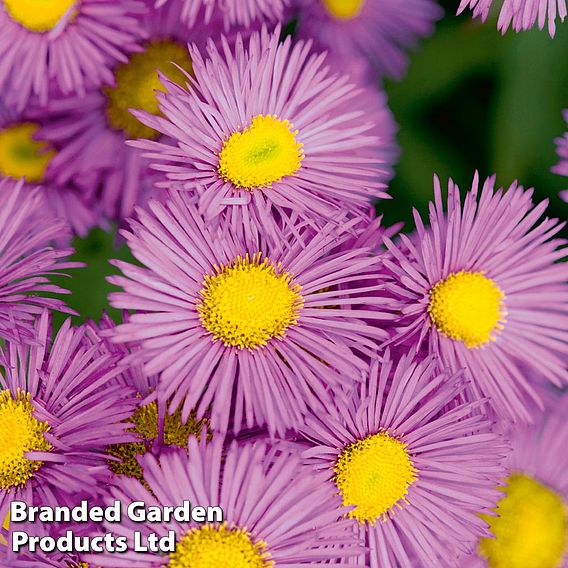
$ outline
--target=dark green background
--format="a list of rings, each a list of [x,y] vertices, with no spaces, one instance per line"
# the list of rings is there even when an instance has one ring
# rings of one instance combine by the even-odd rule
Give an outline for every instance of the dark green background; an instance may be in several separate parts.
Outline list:
[[[508,185],[516,178],[525,186],[535,186],[537,199],[550,198],[549,216],[567,218],[568,206],[559,200],[557,192],[568,187],[568,179],[551,174],[550,169],[557,161],[553,139],[566,130],[561,111],[568,106],[568,24],[559,24],[556,37],[552,40],[546,31],[535,30],[519,34],[510,32],[503,36],[497,31],[495,20],[484,24],[472,20],[469,12],[459,17],[454,16],[457,2],[443,2],[447,15],[438,25],[435,34],[412,53],[409,74],[403,82],[386,84],[391,107],[400,126],[398,139],[403,151],[390,192],[394,199],[379,203],[378,211],[384,214],[388,225],[403,219],[410,230],[412,206],[424,212],[432,193],[432,175],[437,172],[445,185],[450,176],[464,189],[470,186],[474,171],[478,169],[482,177],[497,172],[499,185]],[[72,293],[68,303],[81,314],[78,322],[88,318],[98,319],[107,305],[106,296],[111,288],[104,278],[114,270],[107,264],[107,258],[128,258],[128,250],[114,248],[115,236],[96,229],[86,240],[75,240],[76,258],[87,263],[89,268],[73,271],[73,278],[62,282]]]

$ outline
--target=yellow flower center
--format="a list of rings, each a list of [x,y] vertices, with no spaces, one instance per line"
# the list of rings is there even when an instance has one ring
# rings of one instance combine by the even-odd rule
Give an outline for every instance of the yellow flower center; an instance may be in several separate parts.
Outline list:
[[[270,568],[274,566],[274,562],[270,560],[270,556],[266,549],[266,544],[262,541],[254,542],[247,530],[235,529],[229,529],[224,525],[217,527],[206,525],[201,528],[191,530],[177,543],[176,552],[171,553],[168,568]]]
[[[479,552],[488,562],[490,568],[559,568],[565,559],[567,551],[567,507],[561,496],[529,475],[514,472],[508,479],[504,491],[506,495],[499,503],[496,512],[499,516],[482,515],[488,523],[495,538],[484,538],[480,541]]]
[[[160,135],[157,131],[143,124],[131,114],[130,109],[142,110],[155,115],[160,114],[156,91],[166,91],[159,78],[158,69],[174,82],[182,85],[188,80],[183,72],[173,64],[176,64],[187,72],[192,74],[192,63],[187,48],[171,41],[154,41],[147,45],[143,52],[134,54],[127,63],[119,66],[115,74],[116,86],[112,88],[106,88],[105,93],[107,100],[107,114],[110,125],[114,128],[122,131],[130,138],[147,138],[154,139]]]
[[[385,519],[387,514],[396,506],[401,507],[401,501],[406,503],[407,490],[417,478],[417,473],[406,448],[406,444],[383,431],[348,445],[340,455],[335,467],[335,481],[343,498],[343,506],[356,506],[349,514],[361,523],[367,521],[373,524],[380,518]]]
[[[38,421],[33,415],[34,408],[32,407],[30,393],[19,393],[14,399],[9,390],[5,390],[0,393],[0,459],[0,489],[5,490],[22,486],[41,468],[43,462],[28,459],[25,454],[32,451],[50,452],[52,447],[43,435],[50,429],[48,423]]]
[[[51,160],[56,153],[47,142],[34,140],[34,136],[39,128],[38,124],[28,123],[20,123],[0,130],[0,174],[7,177],[22,178],[31,183],[40,183],[44,181],[47,168]]]
[[[137,460],[138,456],[145,454],[151,447],[158,437],[158,408],[156,402],[152,402],[137,409],[129,421],[136,425],[130,430],[139,435],[141,441],[108,446],[107,453],[118,458],[122,461],[109,460],[109,466],[116,475],[123,475],[143,481],[143,471]],[[166,413],[164,424],[164,445],[181,448],[186,448],[188,444],[189,435],[199,436],[204,425],[208,423],[208,419],[197,420],[195,413],[191,413],[186,423],[182,423],[181,416],[182,409],[180,408],[173,414]]]
[[[277,116],[259,115],[253,118],[251,125],[242,131],[233,133],[225,142],[219,156],[220,158],[218,169],[220,176],[226,181],[241,189],[252,190],[258,188],[265,188],[287,176],[291,176],[297,172],[301,165],[303,158],[302,144],[296,141],[297,130],[292,130],[292,124],[287,120],[281,120]]]
[[[323,3],[329,14],[334,17],[341,20],[349,20],[358,16],[362,10],[366,0],[323,0]]]
[[[449,275],[446,279],[439,282],[433,287],[430,293],[430,303],[428,309],[431,318],[438,331],[454,340],[463,342],[469,348],[475,348],[495,339],[494,334],[495,330],[502,329],[504,295],[496,283],[479,272],[471,272],[461,271]]]
[[[202,324],[213,336],[215,340],[221,340],[225,345],[251,349],[266,345],[271,338],[283,337],[289,326],[297,324],[299,310],[303,304],[300,286],[293,281],[293,275],[283,270],[279,262],[276,266],[269,260],[258,253],[250,259],[248,254],[244,257],[238,257],[230,266],[215,267],[216,274],[212,276],[206,275],[203,288],[200,293],[201,299],[197,307]]]
[[[45,32],[54,28],[58,23],[76,3],[76,0],[3,0],[4,6],[11,19],[29,30],[36,32]]]

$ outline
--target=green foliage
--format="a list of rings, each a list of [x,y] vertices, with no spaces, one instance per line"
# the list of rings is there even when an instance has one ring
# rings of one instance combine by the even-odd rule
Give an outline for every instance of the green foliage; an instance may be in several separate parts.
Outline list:
[[[109,259],[116,259],[135,262],[125,243],[118,240],[115,227],[112,231],[106,232],[101,229],[93,229],[87,238],[83,239],[79,238],[74,239],[73,244],[75,251],[73,260],[83,262],[86,266],[69,272],[71,278],[54,277],[51,279],[70,291],[71,295],[66,298],[68,305],[81,315],[72,317],[75,324],[82,323],[90,319],[99,320],[104,310],[117,322],[120,318],[120,312],[110,307],[107,299],[108,293],[117,289],[105,280],[109,276],[120,272],[109,263]],[[67,316],[60,314],[54,314],[54,324],[57,329]]]
[[[559,25],[556,37],[552,40],[545,29],[517,34],[509,31],[504,37],[496,30],[496,21],[473,21],[469,12],[457,18],[449,11],[434,33],[412,56],[409,74],[403,82],[386,84],[390,105],[400,126],[399,139],[403,154],[391,186],[392,201],[378,204],[378,211],[384,213],[388,224],[404,219],[411,228],[411,207],[417,207],[423,214],[432,195],[432,176],[437,172],[444,185],[451,176],[463,190],[469,187],[475,170],[483,177],[497,172],[497,184],[506,186],[516,179],[526,187],[534,186],[537,200],[550,198],[549,215],[566,218],[568,206],[559,199],[558,192],[568,187],[568,179],[551,174],[550,169],[558,160],[553,140],[567,130],[561,113],[568,103],[568,24]]]

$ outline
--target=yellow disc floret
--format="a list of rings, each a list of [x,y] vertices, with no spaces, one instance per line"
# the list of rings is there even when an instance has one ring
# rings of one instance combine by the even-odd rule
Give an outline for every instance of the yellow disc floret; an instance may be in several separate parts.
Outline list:
[[[176,551],[170,555],[170,559],[167,567],[172,568],[270,568],[274,566],[264,542],[253,540],[251,535],[245,530],[233,528],[227,528],[226,525],[214,526],[206,525],[201,528],[191,530],[177,543]]]
[[[36,419],[33,414],[34,410],[29,393],[18,392],[14,398],[9,390],[5,390],[0,393],[0,434],[2,438],[0,445],[0,489],[9,490],[14,487],[24,486],[42,466],[42,461],[28,459],[25,455],[29,452],[36,451],[47,452],[53,448],[43,435],[49,430],[49,425]]]
[[[380,432],[348,445],[340,455],[335,466],[335,481],[343,498],[343,506],[356,506],[349,515],[362,523],[367,521],[373,524],[379,519],[385,519],[395,506],[400,508],[402,502],[406,503],[406,496],[409,488],[417,478],[417,472],[408,453],[406,444],[385,432]]]
[[[142,110],[155,115],[160,114],[156,91],[166,91],[158,75],[158,69],[169,79],[179,84],[184,84],[188,79],[176,64],[188,73],[192,73],[192,63],[187,48],[179,44],[169,41],[154,41],[146,46],[144,51],[131,56],[130,60],[118,68],[115,75],[116,86],[105,90],[107,98],[107,114],[110,125],[114,128],[121,130],[130,138],[155,138],[159,136],[158,132],[142,123],[131,114],[130,109]]]
[[[323,0],[323,3],[329,14],[338,19],[343,20],[350,20],[360,15],[366,0]]]
[[[499,503],[496,512],[498,516],[483,515],[495,538],[482,538],[479,547],[479,554],[487,560],[490,568],[558,568],[564,565],[567,553],[567,505],[559,494],[531,476],[520,473],[515,473],[507,479],[507,484],[503,489],[506,495]]]
[[[129,421],[135,425],[131,430],[139,436],[141,441],[108,446],[107,453],[121,461],[109,460],[109,466],[116,475],[123,475],[143,481],[143,472],[137,458],[150,450],[153,444],[158,438],[158,407],[156,402],[152,402],[137,409]],[[186,423],[181,420],[182,409],[178,408],[174,414],[166,413],[164,421],[164,445],[187,449],[189,435],[199,436],[204,426],[208,424],[208,419],[196,420],[196,413],[191,413]]]
[[[53,29],[60,21],[73,7],[76,3],[76,0],[3,0],[4,6],[9,16],[16,22],[31,31],[36,32],[46,32]]]
[[[201,299],[197,307],[203,327],[213,335],[214,339],[221,340],[225,345],[251,349],[266,345],[270,339],[283,337],[288,328],[297,323],[299,311],[303,304],[300,286],[293,281],[293,275],[283,270],[280,264],[275,265],[268,259],[257,253],[252,258],[239,256],[230,266],[215,267],[216,273],[212,276],[205,276],[204,286],[200,293]]]
[[[219,156],[218,170],[221,177],[240,189],[251,190],[270,187],[274,183],[279,181],[286,176],[291,176],[299,170],[303,157],[302,145],[295,140],[298,133],[292,126],[288,120],[281,120],[277,116],[259,115],[254,117],[250,126],[239,132],[235,132],[225,142]]]
[[[475,348],[495,339],[494,332],[501,329],[504,313],[503,301],[504,295],[496,283],[481,272],[471,272],[461,271],[451,274],[445,279],[437,283],[430,292],[430,301],[428,309],[432,321],[439,332],[454,340],[463,342],[468,348]]]
[[[31,183],[40,183],[44,181],[47,168],[49,163],[56,153],[47,142],[35,140],[34,137],[39,128],[38,124],[30,123],[19,123],[0,130],[0,174],[7,177],[22,178]]]

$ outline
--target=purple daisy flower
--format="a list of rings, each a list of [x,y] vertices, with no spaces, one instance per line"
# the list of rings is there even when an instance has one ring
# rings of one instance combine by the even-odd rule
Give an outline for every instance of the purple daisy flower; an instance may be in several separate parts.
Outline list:
[[[156,7],[162,6],[168,2],[178,2],[182,7],[181,18],[188,26],[194,26],[200,18],[205,24],[209,23],[213,16],[222,16],[226,29],[236,25],[248,27],[258,22],[267,21],[279,22],[285,19],[286,10],[291,0],[155,0]]]
[[[476,553],[461,559],[459,565],[465,568],[491,568],[501,566],[509,568],[566,568],[568,563],[568,456],[566,449],[568,442],[568,424],[566,417],[568,410],[568,397],[565,396],[543,415],[536,426],[516,426],[508,432],[513,448],[507,463],[508,475],[502,480],[505,496],[501,499],[492,515],[485,518],[491,526],[492,537],[480,539]]]
[[[150,451],[159,454],[163,447],[171,446],[185,449],[190,435],[198,436],[207,429],[208,422],[207,418],[197,421],[193,412],[184,424],[181,420],[181,408],[174,414],[166,413],[166,405],[157,401],[156,391],[158,379],[158,375],[148,375],[143,372],[142,365],[133,363],[124,364],[131,352],[124,343],[113,343],[108,337],[114,333],[117,324],[105,313],[99,323],[90,321],[85,324],[86,336],[95,344],[99,344],[99,351],[117,358],[122,361],[121,372],[112,380],[128,388],[133,388],[137,397],[136,410],[128,420],[130,424],[129,430],[136,436],[135,441],[129,443],[110,445],[106,452],[111,456],[109,466],[114,475],[127,475],[142,480],[142,470],[137,460],[138,456]]]
[[[381,143],[375,135],[376,126],[381,120],[372,109],[366,109],[364,93],[351,83],[348,76],[333,75],[326,64],[325,54],[312,54],[310,42],[292,42],[290,37],[279,43],[280,30],[270,34],[265,28],[259,33],[253,33],[247,45],[239,38],[233,53],[224,39],[221,51],[210,43],[205,60],[194,47],[190,48],[194,78],[187,76],[187,89],[166,80],[167,92],[158,95],[162,117],[140,112],[134,113],[143,123],[169,137],[171,142],[142,140],[131,142],[153,160],[153,166],[167,176],[167,181],[158,185],[189,192],[198,202],[200,210],[207,219],[212,219],[224,211],[237,209],[259,226],[266,222],[266,210],[272,207],[296,212],[307,218],[335,218],[347,209],[355,212],[364,210],[374,198],[384,197],[384,172],[381,163]]]
[[[62,222],[46,214],[46,201],[41,189],[33,189],[23,186],[23,182],[15,182],[11,180],[0,180],[0,338],[14,341],[27,342],[34,340],[34,320],[45,308],[70,313],[75,313],[67,307],[63,300],[43,296],[44,293],[55,294],[68,294],[67,290],[49,282],[48,275],[57,274],[61,271],[82,266],[80,263],[65,261],[74,250],[67,248],[52,248],[50,244],[68,232],[67,226]]]
[[[558,164],[551,169],[556,174],[568,177],[568,131],[564,135],[564,136],[556,139],[557,150],[560,160]],[[564,201],[568,202],[568,189],[561,192],[560,196]],[[568,125],[568,108],[564,112],[564,117]]]
[[[305,462],[312,465],[323,483],[340,492],[344,506],[352,507],[349,515],[361,537],[365,539],[368,553],[357,565],[373,568],[394,568],[398,566],[449,566],[447,559],[461,551],[470,551],[479,537],[488,535],[487,525],[477,513],[489,511],[498,499],[497,482],[504,475],[503,458],[507,450],[501,436],[491,432],[483,401],[460,403],[456,401],[465,386],[460,376],[436,372],[438,362],[432,357],[418,363],[405,355],[395,364],[387,352],[382,366],[374,359],[364,382],[351,394],[337,397],[336,403],[317,415],[309,416],[300,430],[312,446],[303,452]]]
[[[37,320],[37,342],[30,347],[6,341],[6,347],[0,350],[0,365],[3,369],[2,385],[3,389],[0,393],[0,417],[1,431],[7,435],[0,457],[0,519],[5,519],[12,501],[17,500],[36,505],[55,506],[71,502],[87,488],[95,495],[99,490],[96,485],[101,478],[108,476],[105,449],[109,443],[130,442],[134,437],[126,431],[128,424],[124,422],[134,411],[134,398],[124,386],[109,383],[119,371],[116,358],[99,352],[99,346],[86,341],[84,329],[71,327],[68,319],[63,325],[52,343],[49,339],[51,332],[48,314],[46,310]],[[37,523],[31,534],[37,534]]]
[[[418,40],[429,35],[433,32],[435,22],[441,17],[443,12],[437,2],[433,0],[345,0],[300,0],[300,14],[298,28],[299,36],[305,38],[315,38],[319,48],[328,50],[342,61],[344,70],[349,70],[358,57],[363,56],[380,75],[401,79],[406,72],[407,64],[406,50],[415,46]]]
[[[45,197],[44,206],[53,212],[54,217],[65,219],[75,234],[83,236],[94,226],[101,223],[100,208],[94,207],[90,195],[98,182],[96,170],[100,161],[96,155],[89,156],[89,170],[83,172],[78,176],[68,160],[69,156],[62,149],[56,138],[52,138],[42,127],[48,119],[48,112],[32,108],[23,113],[18,113],[10,110],[0,101],[0,180],[5,177],[17,179],[22,178],[31,185],[40,185]]]
[[[113,83],[110,68],[116,61],[125,61],[126,54],[137,49],[137,43],[143,33],[138,16],[146,10],[144,3],[133,0],[123,0],[119,3],[112,0],[53,0],[49,2],[34,0],[4,0],[0,6],[0,87],[8,102],[23,110],[31,96],[37,95],[42,105],[48,102],[52,78],[62,94],[77,93],[84,94],[87,89],[105,83]]]
[[[130,108],[143,109],[150,113],[159,113],[155,92],[163,89],[157,72],[158,68],[169,78],[182,82],[185,77],[175,64],[191,73],[192,64],[186,45],[188,39],[202,48],[220,26],[216,20],[205,26],[199,26],[190,30],[180,23],[182,7],[181,2],[172,2],[162,9],[152,9],[141,22],[147,38],[138,51],[126,60],[112,67],[113,87],[104,87],[100,90],[91,92],[84,97],[69,97],[52,101],[48,107],[50,118],[44,125],[41,135],[55,144],[59,150],[51,163],[50,172],[60,186],[66,186],[75,180],[96,177],[96,181],[90,183],[87,198],[105,218],[120,221],[132,214],[135,205],[143,205],[151,195],[159,175],[148,169],[149,161],[142,156],[142,152],[125,144],[128,139],[141,137],[157,139],[161,134],[140,123],[130,112]]]
[[[502,0],[498,23],[498,29],[504,34],[511,27],[517,32],[529,30],[536,25],[542,30],[547,22],[550,36],[555,36],[557,16],[563,22],[567,14],[567,7],[566,0]],[[458,10],[458,15],[468,8],[473,11],[473,17],[480,17],[485,23],[495,0],[461,0]]]
[[[95,565],[134,568],[169,566],[252,566],[260,568],[281,567],[288,568],[346,560],[362,551],[348,521],[342,520],[339,499],[331,489],[310,474],[310,470],[301,466],[298,454],[283,451],[277,454],[267,444],[231,444],[226,452],[221,441],[207,443],[190,437],[189,452],[170,452],[158,458],[146,454],[141,460],[148,488],[132,478],[123,478],[111,492],[111,497],[126,504],[140,499],[150,506],[180,505],[187,499],[193,505],[220,507],[223,511],[223,521],[202,523],[188,522],[137,523],[125,518],[120,526],[112,525],[112,531],[128,537],[130,543],[136,530],[145,536],[153,532],[163,536],[174,530],[177,539],[176,551],[167,556],[157,554],[128,552],[118,555],[97,555],[90,558]]]
[[[107,448],[110,469],[113,475],[125,475],[143,480],[142,469],[137,458],[149,451],[157,455],[166,447],[187,448],[189,436],[211,435],[208,426],[209,422],[207,418],[197,420],[194,411],[184,423],[181,419],[181,408],[172,414],[167,414],[167,404],[157,400],[156,391],[158,377],[154,375],[146,376],[141,365],[133,363],[126,365],[122,363],[120,374],[113,380],[128,388],[134,388],[137,396],[136,410],[128,420],[130,424],[129,430],[135,435],[135,440],[129,443],[113,444]],[[130,354],[130,350],[122,343],[113,343],[108,339],[117,325],[105,314],[99,323],[89,322],[85,325],[86,334],[93,343],[98,344],[100,352],[115,357],[124,362]]]
[[[131,231],[122,231],[133,253],[144,267],[116,261],[124,275],[108,279],[125,291],[109,295],[112,306],[135,311],[129,321],[117,327],[113,341],[139,344],[131,359],[143,362],[145,373],[161,373],[159,389],[164,400],[173,396],[171,411],[183,403],[183,421],[195,407],[200,420],[210,405],[212,428],[226,432],[231,409],[235,430],[267,424],[271,432],[281,432],[301,422],[301,414],[311,408],[321,408],[329,398],[329,392],[365,367],[358,353],[371,354],[388,335],[379,327],[365,324],[363,317],[378,321],[391,316],[380,313],[379,258],[364,247],[343,249],[362,220],[327,224],[317,231],[307,224],[284,222],[285,228],[275,231],[235,230],[230,218],[213,227],[200,217],[195,207],[186,203],[184,194],[174,193],[168,203],[150,202],[148,211],[139,210],[139,221],[131,221]],[[359,309],[362,304],[373,305],[377,311]]]
[[[568,263],[558,263],[565,255],[565,241],[553,238],[563,226],[554,219],[539,220],[548,202],[532,205],[532,190],[526,191],[515,183],[506,191],[494,190],[495,176],[488,178],[480,191],[477,173],[462,206],[459,188],[450,179],[446,213],[439,181],[435,178],[435,201],[430,206],[430,227],[425,227],[419,215],[415,214],[417,229],[413,238],[402,236],[398,247],[386,240],[393,260],[385,259],[385,265],[392,271],[394,282],[387,287],[398,300],[399,325],[393,339],[395,343],[411,342],[419,346],[425,344],[430,352],[439,355],[443,363],[454,369],[465,368],[479,396],[490,396],[496,411],[503,417],[530,421],[529,403],[541,404],[537,391],[527,378],[526,370],[531,368],[538,379],[563,386],[568,380],[566,362],[568,331]]]

